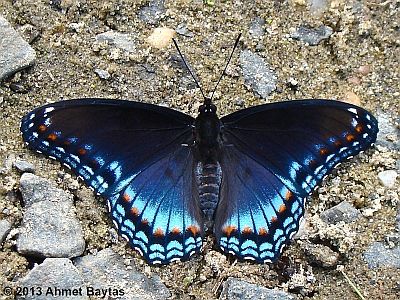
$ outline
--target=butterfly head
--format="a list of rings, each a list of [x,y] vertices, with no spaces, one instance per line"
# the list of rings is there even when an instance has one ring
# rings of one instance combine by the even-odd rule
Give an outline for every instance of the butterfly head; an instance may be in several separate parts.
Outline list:
[[[212,105],[211,98],[205,98],[204,104],[201,105],[198,110],[200,114],[216,114],[217,108],[213,103]]]

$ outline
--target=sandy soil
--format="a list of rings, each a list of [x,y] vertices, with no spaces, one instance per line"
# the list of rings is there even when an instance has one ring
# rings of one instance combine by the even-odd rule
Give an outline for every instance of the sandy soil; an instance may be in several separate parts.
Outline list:
[[[166,1],[166,15],[155,25],[149,25],[139,19],[137,13],[146,1],[116,1],[62,0],[59,8],[49,5],[49,1],[12,1],[0,0],[0,12],[31,43],[37,54],[36,66],[17,74],[1,85],[0,161],[5,161],[7,157],[20,157],[35,164],[38,175],[56,182],[59,187],[73,191],[77,196],[78,216],[84,227],[88,253],[111,245],[119,253],[135,260],[137,267],[147,273],[159,274],[176,299],[211,299],[219,296],[221,282],[228,276],[242,278],[266,287],[290,290],[301,299],[358,299],[341,273],[335,270],[311,266],[301,247],[301,242],[295,242],[285,250],[280,262],[275,265],[258,265],[227,258],[212,248],[212,239],[208,237],[204,254],[184,263],[177,263],[159,268],[147,266],[122,240],[115,244],[109,229],[112,225],[106,213],[104,201],[95,198],[90,190],[81,184],[77,190],[72,190],[77,179],[57,163],[28,151],[24,146],[19,133],[19,121],[23,115],[38,105],[62,99],[89,97],[102,97],[134,100],[165,105],[195,115],[202,98],[179,68],[174,67],[172,56],[177,56],[173,45],[161,50],[153,49],[145,41],[155,27],[164,26],[174,29],[183,22],[194,37],[177,36],[180,46],[208,92],[213,86],[239,31],[244,34],[238,49],[260,49],[258,53],[272,66],[278,76],[278,89],[266,100],[261,99],[245,88],[238,61],[238,53],[234,57],[227,76],[220,86],[215,101],[221,115],[238,110],[238,99],[244,100],[244,107],[287,99],[310,98],[341,99],[347,97],[374,113],[382,111],[389,115],[398,116],[400,103],[399,60],[399,5],[393,1],[332,1],[324,13],[311,13],[308,6],[299,1],[215,1],[215,5],[207,5],[200,1]],[[373,149],[343,165],[325,181],[321,189],[313,195],[308,208],[311,229],[316,223],[313,216],[343,200],[348,200],[359,208],[369,207],[371,196],[377,194],[382,198],[382,207],[371,218],[364,218],[340,230],[351,233],[353,237],[341,257],[345,272],[358,287],[367,299],[398,299],[400,295],[400,271],[391,268],[369,269],[361,255],[372,241],[380,241],[395,228],[396,205],[392,192],[381,187],[377,177],[379,171],[395,167],[396,152]],[[9,219],[16,228],[21,220],[23,210],[18,199],[18,186],[19,174],[14,170],[0,179],[0,217]],[[34,261],[17,254],[11,240],[7,241],[0,253],[0,284],[5,284],[25,275]],[[129,56],[95,44],[95,36],[110,29],[133,34],[137,50]],[[331,38],[314,47],[289,39],[289,33],[300,24],[308,24],[312,26],[328,25],[335,31]],[[251,38],[248,27],[255,17],[264,18],[266,32],[262,39]],[[295,273],[314,276],[315,282],[301,284],[299,289],[290,289],[289,278]],[[106,69],[112,76],[104,81],[94,72],[94,68]],[[298,81],[298,88],[295,92],[286,84],[292,77]],[[14,82],[24,88],[16,93],[10,88]]]

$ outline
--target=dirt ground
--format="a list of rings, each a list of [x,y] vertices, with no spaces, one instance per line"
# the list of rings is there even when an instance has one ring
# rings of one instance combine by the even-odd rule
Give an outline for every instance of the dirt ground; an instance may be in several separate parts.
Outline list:
[[[35,154],[25,148],[19,133],[19,123],[22,116],[35,107],[62,99],[93,97],[128,99],[168,106],[195,116],[202,99],[190,80],[176,65],[176,49],[171,45],[163,49],[149,47],[147,40],[154,28],[163,26],[173,29],[184,23],[193,37],[177,35],[177,39],[183,52],[200,79],[205,90],[210,91],[216,82],[237,35],[241,31],[243,36],[229,68],[228,75],[219,86],[215,101],[221,116],[241,108],[263,103],[303,98],[349,99],[375,114],[381,112],[398,119],[400,108],[399,52],[400,40],[399,30],[400,10],[399,1],[328,1],[325,12],[311,12],[307,1],[206,1],[195,0],[165,1],[166,12],[153,26],[138,18],[138,11],[147,1],[107,1],[73,0],[58,1],[0,0],[0,12],[24,37],[36,51],[37,58],[34,66],[15,75],[1,84],[0,163],[8,158],[19,157],[34,164],[38,175],[57,183],[58,187],[71,191],[77,196],[76,204],[79,218],[84,229],[88,253],[110,246],[121,255],[134,259],[139,269],[148,274],[157,273],[173,294],[173,298],[186,299],[218,299],[222,282],[229,276],[240,278],[267,287],[289,291],[301,299],[359,299],[341,273],[334,268],[312,267],[303,250],[301,238],[286,248],[280,261],[274,265],[259,265],[246,262],[237,262],[213,249],[211,236],[207,238],[204,253],[187,262],[160,267],[150,267],[121,239],[116,243],[112,241],[112,224],[107,216],[104,201],[96,198],[82,183],[77,190],[70,188],[76,180],[75,176],[59,176],[71,174],[58,163]],[[367,299],[400,299],[400,273],[398,269],[389,268],[369,269],[362,254],[373,241],[383,241],[386,235],[395,231],[396,213],[398,186],[391,190],[382,187],[377,178],[378,171],[396,168],[396,161],[399,157],[395,151],[374,148],[344,164],[324,181],[323,185],[310,198],[307,218],[311,233],[316,230],[318,213],[346,199],[359,209],[369,208],[374,195],[381,197],[382,206],[370,217],[365,217],[339,230],[338,240],[347,229],[352,238],[348,243],[338,242],[343,248],[340,259],[345,272]],[[245,87],[238,60],[239,51],[249,49],[263,57],[272,66],[278,77],[278,89],[266,99],[261,99]],[[17,253],[12,241],[7,241],[0,251],[0,286],[24,276],[32,266],[34,261]],[[19,174],[14,170],[6,176],[0,176],[0,218],[7,218],[16,228],[21,223],[23,209],[19,201],[9,201],[10,190],[18,200]],[[95,36],[111,29],[132,34],[137,50],[127,55],[95,43]],[[302,23],[317,27],[322,24],[333,27],[333,36],[316,46],[309,46],[290,38],[290,33]],[[265,34],[260,38],[253,38],[249,32],[250,23],[257,17],[265,19]],[[93,70],[97,68],[107,70],[111,75],[109,79],[101,79]],[[299,274],[304,283],[294,284],[293,274]],[[289,83],[297,80],[296,90]]]

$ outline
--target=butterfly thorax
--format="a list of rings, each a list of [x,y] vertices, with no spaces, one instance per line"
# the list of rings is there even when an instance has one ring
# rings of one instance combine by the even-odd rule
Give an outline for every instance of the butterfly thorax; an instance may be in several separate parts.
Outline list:
[[[195,143],[197,158],[200,161],[204,163],[215,163],[219,160],[218,157],[220,152],[221,144],[220,135],[221,127],[221,123],[216,113],[216,107],[211,104],[205,104],[200,106],[199,110],[199,114],[195,122]]]
[[[221,127],[221,123],[216,113],[216,107],[211,104],[204,104],[199,109],[199,114],[195,122],[196,131],[195,138],[195,143],[196,155],[198,160],[197,175],[197,180],[199,191],[200,206],[204,214],[205,220],[205,231],[211,231],[213,226],[213,218],[218,202],[219,194],[219,190],[221,182],[221,169],[219,163],[218,163],[221,150],[221,140],[220,135]]]

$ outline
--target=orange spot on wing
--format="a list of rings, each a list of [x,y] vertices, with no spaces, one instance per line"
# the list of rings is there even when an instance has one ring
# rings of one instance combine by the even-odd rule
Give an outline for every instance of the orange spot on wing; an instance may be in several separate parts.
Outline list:
[[[164,233],[161,228],[157,228],[155,232],[153,234],[154,236],[159,237],[163,237],[164,235]]]
[[[132,207],[130,211],[132,215],[136,217],[139,216],[140,213],[138,208],[136,207]],[[143,218],[142,223],[146,220],[146,221],[148,220],[144,219]]]
[[[171,233],[177,235],[181,233],[181,231],[178,227],[174,227],[171,231]]]
[[[288,189],[285,195],[285,200],[289,201],[293,199],[293,193],[289,190]]]
[[[252,233],[252,229],[250,227],[246,226],[242,231],[243,234],[251,234]]]
[[[39,125],[38,129],[41,133],[42,132],[46,131],[47,127],[43,124],[41,125]]]
[[[49,134],[47,138],[49,139],[47,140],[54,141],[57,139],[57,135],[53,133]]]
[[[78,154],[81,155],[85,155],[87,153],[86,149],[82,148],[78,149]]]
[[[287,205],[283,204],[279,207],[279,213],[284,213],[286,210],[286,206]]]
[[[321,156],[328,154],[328,149],[324,148],[321,148],[319,151],[320,155],[323,155]]]
[[[346,140],[349,142],[354,141],[355,137],[355,136],[351,134],[347,134],[349,135],[346,135]]]
[[[197,235],[200,231],[199,227],[195,225],[191,225],[187,227],[187,230],[191,232],[193,235],[193,236]]]
[[[358,124],[355,128],[355,129],[357,133],[361,133],[363,130],[363,126],[360,124]]]
[[[230,225],[227,226],[223,228],[223,233],[228,237],[234,232],[238,229],[234,226]]]
[[[274,223],[278,221],[277,217],[275,216],[274,215],[271,219],[271,223],[272,222]]]
[[[268,231],[263,227],[262,226],[259,230],[259,235],[264,236],[266,236],[268,233]]]
[[[146,219],[142,219],[141,222],[143,225],[148,225],[149,223],[150,222]]]

